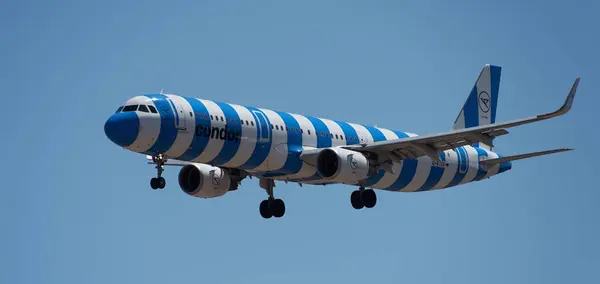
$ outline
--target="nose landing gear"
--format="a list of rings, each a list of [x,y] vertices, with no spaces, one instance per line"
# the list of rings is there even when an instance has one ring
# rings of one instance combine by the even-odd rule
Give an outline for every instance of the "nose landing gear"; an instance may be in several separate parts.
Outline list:
[[[156,164],[157,176],[157,177],[151,179],[150,184],[151,188],[155,190],[158,189],[163,189],[166,185],[166,181],[162,176],[163,171],[164,171],[163,167],[166,162],[167,162],[167,158],[162,155],[164,154],[157,154],[159,155],[152,156],[152,161]]]

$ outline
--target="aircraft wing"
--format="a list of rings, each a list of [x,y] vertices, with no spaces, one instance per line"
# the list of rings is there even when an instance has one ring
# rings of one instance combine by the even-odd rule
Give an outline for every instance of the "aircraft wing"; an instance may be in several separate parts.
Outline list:
[[[439,156],[439,152],[474,143],[481,142],[493,146],[492,141],[495,137],[508,134],[506,129],[517,126],[557,117],[565,114],[571,109],[576,91],[579,81],[579,76],[575,81],[562,107],[554,112],[542,114],[535,116],[511,121],[455,130],[438,134],[419,136],[376,142],[368,144],[361,144],[342,146],[341,147],[347,149],[362,152],[371,152],[384,155],[388,157],[392,160],[414,159],[418,157],[426,155],[435,160],[440,160]],[[306,151],[301,156],[304,161],[314,160],[319,149]]]

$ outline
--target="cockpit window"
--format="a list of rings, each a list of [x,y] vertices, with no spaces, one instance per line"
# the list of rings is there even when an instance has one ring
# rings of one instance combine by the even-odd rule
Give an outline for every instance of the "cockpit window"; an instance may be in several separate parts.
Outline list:
[[[121,112],[121,111],[123,108],[123,106],[120,106],[115,113],[117,113]]]
[[[155,113],[157,113],[157,111],[155,107],[151,105],[148,105],[148,107],[150,110],[150,112]]]
[[[139,105],[138,111],[145,112],[149,112],[147,107],[145,106],[147,105]]]
[[[139,105],[128,105],[123,108],[123,112],[129,112],[136,111],[138,106]]]

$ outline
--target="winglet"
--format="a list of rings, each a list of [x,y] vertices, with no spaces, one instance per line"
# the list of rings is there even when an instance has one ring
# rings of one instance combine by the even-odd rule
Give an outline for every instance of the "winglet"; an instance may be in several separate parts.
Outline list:
[[[563,115],[570,111],[571,107],[572,107],[577,88],[581,77],[577,77],[574,83],[571,88],[569,93],[566,99],[564,104],[561,107],[561,108],[554,112],[540,115],[537,117],[544,118],[550,118],[558,116]]]

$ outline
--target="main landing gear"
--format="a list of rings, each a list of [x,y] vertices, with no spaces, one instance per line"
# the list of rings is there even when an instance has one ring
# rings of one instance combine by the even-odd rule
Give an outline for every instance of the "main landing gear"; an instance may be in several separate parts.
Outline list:
[[[263,218],[268,219],[272,217],[281,218],[285,213],[285,203],[280,199],[275,199],[273,193],[273,188],[275,187],[274,180],[270,179],[262,178],[260,180],[260,186],[267,191],[268,196],[269,196],[267,200],[263,200],[260,204],[259,209],[260,213]]]
[[[163,189],[166,185],[166,181],[162,176],[163,171],[164,171],[163,167],[167,160],[162,154],[159,154],[152,157],[153,162],[156,164],[157,173],[157,177],[151,179],[150,184],[152,189],[156,190],[157,189]]]
[[[353,208],[358,209],[362,209],[363,207],[370,208],[374,207],[377,201],[376,193],[371,189],[365,189],[364,187],[360,187],[359,190],[353,191],[351,195],[351,203]]]

